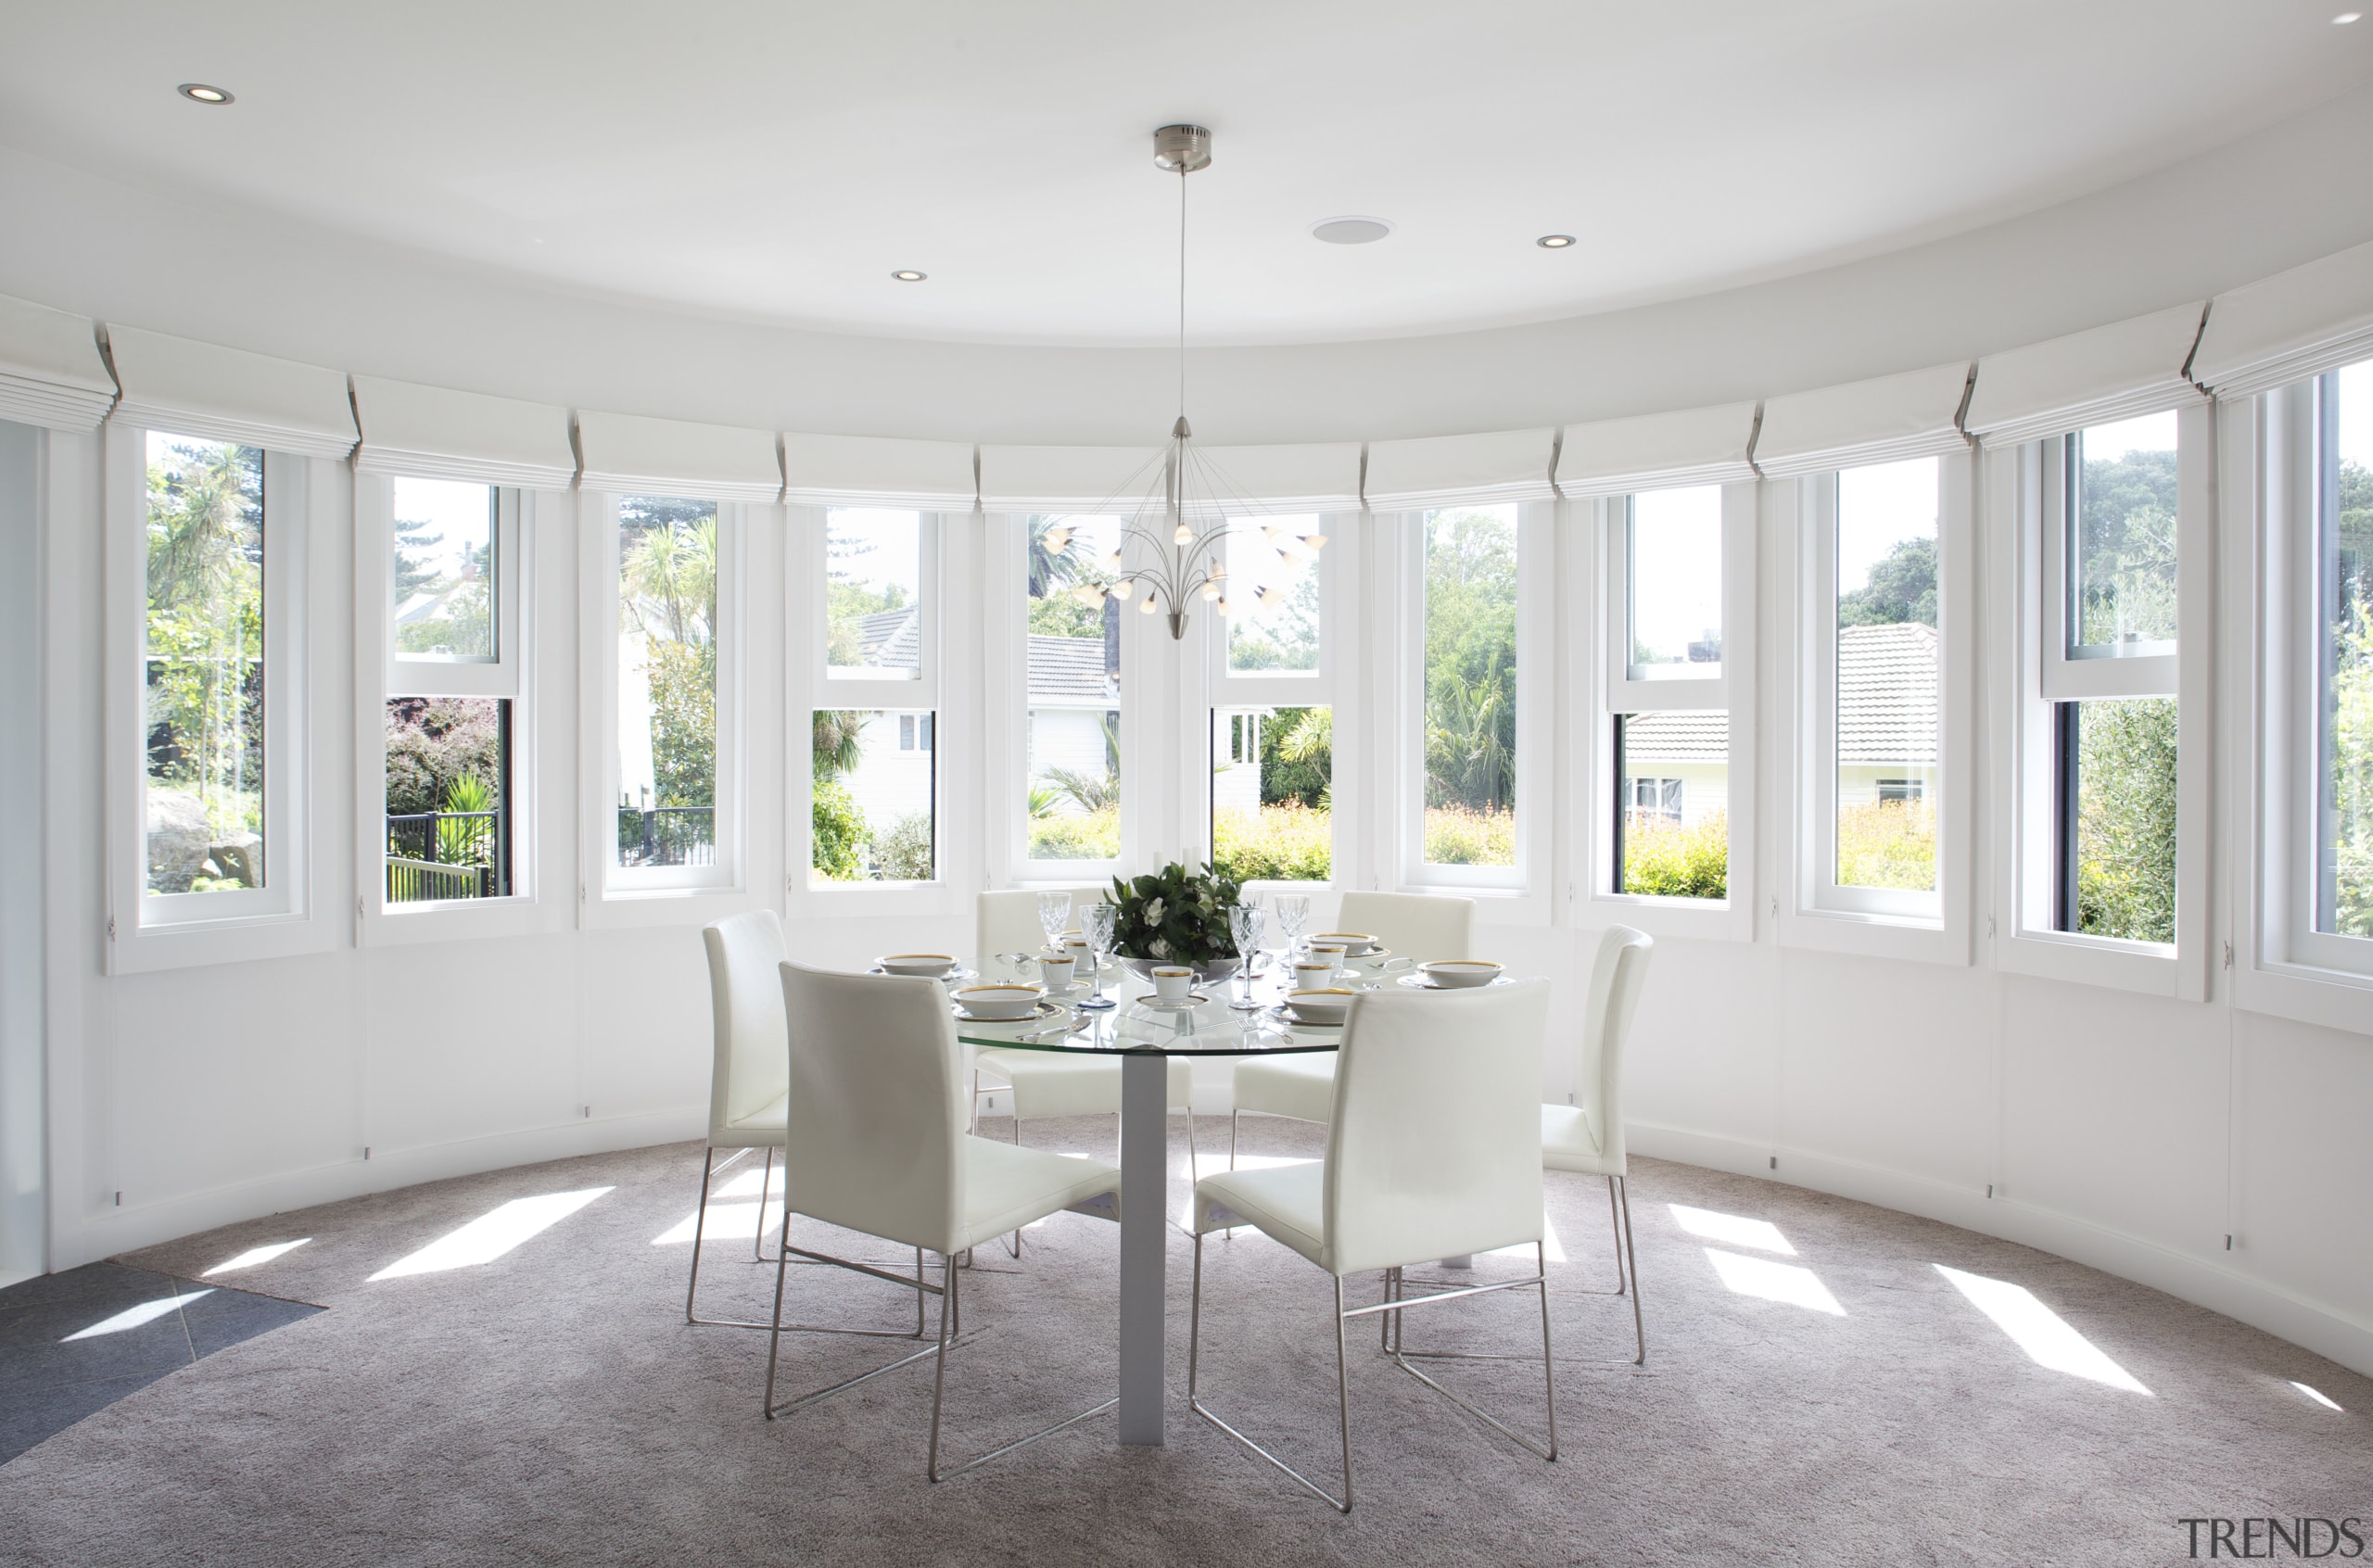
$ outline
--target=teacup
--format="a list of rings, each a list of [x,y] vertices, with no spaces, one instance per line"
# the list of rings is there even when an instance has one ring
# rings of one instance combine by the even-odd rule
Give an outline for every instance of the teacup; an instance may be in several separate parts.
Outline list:
[[[961,988],[955,993],[955,1000],[972,1017],[986,1019],[1010,1019],[1026,1018],[1034,1012],[1045,995],[1045,988],[1036,985],[996,983]]]
[[[1377,938],[1370,934],[1347,932],[1320,932],[1312,937],[1313,944],[1340,945],[1350,955],[1363,955],[1378,945]]]
[[[1060,955],[1043,953],[1035,957],[1042,983],[1050,991],[1065,991],[1072,984],[1076,961],[1073,955],[1067,953]]]
[[[1190,996],[1195,972],[1192,968],[1174,966],[1153,967],[1150,972],[1156,996],[1163,1002],[1184,1002]]]
[[[1494,962],[1479,960],[1447,960],[1428,962],[1422,966],[1423,972],[1434,985],[1445,988],[1469,988],[1489,984],[1501,975],[1504,967]]]
[[[1329,987],[1339,972],[1336,964],[1321,960],[1304,960],[1294,963],[1291,978],[1294,987],[1313,989]]]
[[[1341,967],[1348,958],[1348,949],[1341,942],[1313,942],[1308,944],[1307,951],[1309,961],[1328,963],[1331,967]]]
[[[936,977],[944,976],[957,966],[955,956],[942,954],[907,953],[882,955],[876,961],[884,971],[892,975]]]

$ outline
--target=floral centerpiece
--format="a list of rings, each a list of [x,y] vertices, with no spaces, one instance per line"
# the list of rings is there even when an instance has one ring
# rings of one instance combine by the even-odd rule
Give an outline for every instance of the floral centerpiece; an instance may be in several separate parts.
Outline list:
[[[1116,906],[1114,949],[1118,955],[1143,964],[1166,963],[1196,966],[1208,975],[1235,960],[1237,954],[1226,910],[1239,900],[1240,882],[1215,872],[1191,871],[1184,865],[1173,862],[1157,874],[1113,879],[1111,900]]]

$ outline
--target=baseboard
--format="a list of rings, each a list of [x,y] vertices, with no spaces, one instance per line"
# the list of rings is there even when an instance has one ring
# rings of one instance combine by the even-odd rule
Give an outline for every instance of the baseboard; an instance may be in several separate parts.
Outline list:
[[[2251,1325],[2373,1377],[2373,1322],[2275,1283],[2110,1226],[2040,1206],[1897,1170],[1798,1149],[1778,1148],[1687,1129],[1631,1122],[1626,1131],[1631,1150],[1643,1156],[1804,1187],[1935,1220],[2037,1248],[2140,1283]]]
[[[706,1106],[619,1117],[580,1120],[406,1148],[373,1148],[370,1157],[332,1163],[206,1190],[154,1204],[106,1209],[83,1217],[70,1244],[61,1235],[50,1265],[55,1271],[239,1221],[423,1182],[552,1160],[701,1138],[707,1129]]]

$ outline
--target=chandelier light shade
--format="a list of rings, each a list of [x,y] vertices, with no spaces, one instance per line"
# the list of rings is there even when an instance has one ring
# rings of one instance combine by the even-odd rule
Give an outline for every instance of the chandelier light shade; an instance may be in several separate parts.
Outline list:
[[[1174,123],[1154,132],[1156,165],[1181,177],[1177,334],[1178,411],[1166,447],[1095,512],[1120,516],[1121,545],[1098,562],[1098,574],[1073,590],[1084,605],[1108,597],[1124,603],[1136,598],[1141,614],[1167,613],[1174,639],[1184,638],[1188,606],[1198,597],[1225,617],[1235,608],[1227,597],[1225,553],[1228,541],[1258,533],[1267,546],[1288,562],[1313,559],[1327,541],[1322,533],[1299,534],[1261,519],[1265,509],[1244,493],[1195,442],[1186,409],[1186,175],[1211,166],[1211,132],[1199,126]],[[1070,544],[1074,530],[1057,524],[1043,535],[1047,550],[1059,552]],[[1264,587],[1253,598],[1265,610],[1282,602],[1282,597]]]

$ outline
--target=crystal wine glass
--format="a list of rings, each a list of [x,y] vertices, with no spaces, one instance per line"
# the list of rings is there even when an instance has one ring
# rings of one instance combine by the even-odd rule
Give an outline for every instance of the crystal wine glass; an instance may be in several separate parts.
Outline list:
[[[1277,894],[1275,899],[1275,908],[1278,922],[1279,932],[1288,959],[1299,953],[1299,945],[1310,913],[1310,896],[1305,894]]]
[[[1072,900],[1071,892],[1060,891],[1041,891],[1038,897],[1038,914],[1047,949],[1059,949],[1059,940],[1068,921]]]
[[[1239,957],[1239,997],[1229,1005],[1237,1011],[1250,1011],[1258,1006],[1251,994],[1250,967],[1254,952],[1262,935],[1264,919],[1263,911],[1256,905],[1238,904],[1228,908],[1229,926]]]
[[[1115,1006],[1114,1001],[1101,993],[1101,966],[1113,945],[1117,908],[1110,902],[1100,901],[1085,906],[1080,914],[1081,929],[1088,944],[1092,966],[1087,998],[1078,1005],[1086,1009],[1106,1009]]]

